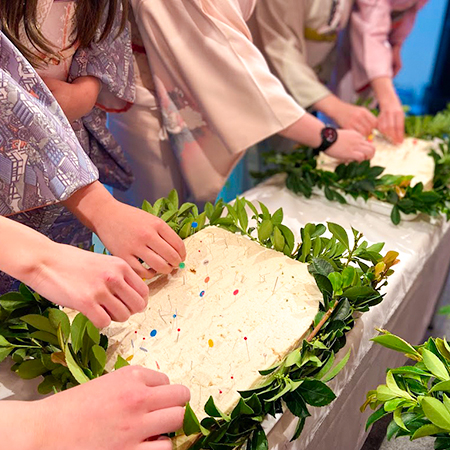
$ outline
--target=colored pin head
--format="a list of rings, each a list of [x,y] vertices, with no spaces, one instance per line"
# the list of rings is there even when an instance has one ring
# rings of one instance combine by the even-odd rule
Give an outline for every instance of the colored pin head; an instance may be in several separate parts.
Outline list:
[[[180,270],[181,269],[184,269],[186,266],[185,262],[181,262],[179,265]]]

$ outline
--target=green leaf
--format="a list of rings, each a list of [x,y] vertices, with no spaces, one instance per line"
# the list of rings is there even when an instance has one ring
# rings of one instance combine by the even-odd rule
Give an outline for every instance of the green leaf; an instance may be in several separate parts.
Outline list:
[[[310,404],[312,406],[320,407],[325,406],[332,402],[336,397],[332,390],[328,386],[322,382],[318,380],[314,380],[306,379],[303,383],[298,390],[299,390],[306,403]]]
[[[81,348],[83,341],[84,335],[86,331],[87,324],[89,320],[83,314],[79,313],[74,319],[72,323],[71,331],[71,335],[72,347],[76,355]]]
[[[427,424],[422,426],[414,432],[410,440],[414,440],[428,436],[431,436],[439,433],[446,432],[446,430],[444,430],[432,424]]]
[[[52,334],[56,336],[57,329],[52,326],[48,318],[37,314],[30,314],[21,317],[20,319],[24,322],[32,326],[38,330],[44,331],[48,333]]]
[[[402,407],[398,408],[394,411],[393,418],[395,422],[399,427],[408,432],[410,431],[408,429],[405,425],[402,418]]]
[[[349,249],[349,243],[348,236],[344,228],[337,224],[330,222],[328,222],[328,228],[332,235],[348,249]]]
[[[264,431],[260,425],[259,425],[253,433],[251,443],[251,450],[268,450],[268,442],[267,437]]]
[[[423,397],[421,403],[422,408],[427,418],[436,426],[450,432],[450,414],[442,402],[435,398],[431,397]]]
[[[56,329],[58,329],[58,326],[61,325],[61,330],[66,341],[70,337],[70,322],[68,317],[66,313],[59,309],[51,308],[49,311],[49,320],[52,326]]]
[[[328,278],[332,285],[333,289],[334,292],[338,293],[341,291],[343,280],[341,274],[338,272],[334,272],[330,274],[329,273]]]
[[[69,344],[66,344],[65,351],[65,355],[67,366],[73,376],[78,383],[82,384],[90,380],[75,360],[72,354]],[[72,330],[73,332],[73,327]]]
[[[234,419],[243,415],[250,415],[254,413],[254,412],[245,402],[243,398],[241,398],[231,413],[231,418]]]
[[[450,380],[449,374],[445,366],[441,360],[433,353],[423,347],[422,352],[423,362],[428,370],[436,377],[440,379],[445,381]]]
[[[399,207],[396,205],[395,205],[392,210],[391,213],[391,220],[394,225],[398,225],[400,223],[401,219]]]
[[[274,229],[274,246],[275,250],[280,251],[278,252],[283,252],[285,244],[285,240],[283,235],[279,229],[278,226],[275,226]]]
[[[142,204],[141,209],[153,215],[155,215],[155,212],[153,208],[150,203],[146,200],[144,200]]]
[[[390,412],[386,412],[383,407],[381,407],[371,415],[368,419],[366,423],[366,432],[370,427],[370,426],[382,418],[390,414]]]
[[[411,345],[401,338],[389,333],[390,334],[385,334],[372,338],[371,340],[389,349],[406,354],[410,354],[420,356],[420,355]]]
[[[272,219],[272,223],[275,225],[279,225],[282,223],[284,214],[282,208],[280,208],[273,214]]]
[[[17,292],[13,292],[2,295],[0,298],[0,305],[5,311],[10,312],[29,306],[30,302],[28,298],[24,296]]]
[[[188,402],[186,406],[183,424],[183,430],[185,435],[188,436],[202,432],[205,435],[209,434],[208,430],[201,426],[197,417]]]
[[[214,400],[212,396],[211,395],[205,405],[204,409],[207,414],[212,417],[222,418],[226,421],[230,421],[230,417],[226,415],[219,410],[215,404]]]
[[[4,361],[14,349],[13,347],[0,347],[0,363]]]
[[[171,204],[173,209],[174,209],[178,210],[179,206],[179,200],[178,193],[176,189],[174,189],[169,193],[168,197],[167,197]]]
[[[59,342],[57,337],[53,334],[43,331],[37,331],[32,333],[31,332],[30,336],[35,339],[46,342],[56,347],[59,347]]]
[[[337,365],[323,378],[323,382],[327,383],[337,376],[347,363],[350,357],[351,353],[351,349],[349,349],[347,353]]]
[[[106,352],[103,348],[98,345],[94,345],[90,350],[89,360],[90,362],[90,367],[95,377],[98,377],[102,375],[104,371],[107,357]]]
[[[269,220],[263,220],[263,221],[258,228],[258,237],[260,241],[260,242],[264,242],[269,239],[272,233],[273,229],[273,225],[271,221]]]
[[[442,381],[438,383],[431,388],[430,393],[438,392],[441,391],[450,392],[450,381]]]
[[[62,382],[56,378],[52,375],[47,375],[49,376],[45,376],[44,380],[39,384],[38,388],[38,392],[42,395],[47,395],[51,393],[56,389],[56,391],[61,391],[62,387]]]
[[[0,347],[12,347],[12,345],[4,336],[0,335]]]
[[[268,209],[262,202],[258,202],[261,210],[262,211],[263,219],[266,220],[270,220],[271,216],[271,215]]]
[[[117,360],[114,366],[114,370],[119,370],[119,369],[130,365],[122,356],[118,355]]]
[[[48,370],[39,359],[33,359],[31,360],[27,360],[21,363],[16,371],[16,372],[20,378],[28,380],[36,378],[41,375],[47,372]]]
[[[297,424],[293,437],[292,437],[290,442],[291,442],[298,439],[303,431],[306,419],[304,418],[302,418],[298,420]]]
[[[334,272],[334,269],[330,262],[329,262],[322,258],[314,258],[311,263],[309,267],[309,270],[311,274],[317,273],[327,278],[330,273]]]

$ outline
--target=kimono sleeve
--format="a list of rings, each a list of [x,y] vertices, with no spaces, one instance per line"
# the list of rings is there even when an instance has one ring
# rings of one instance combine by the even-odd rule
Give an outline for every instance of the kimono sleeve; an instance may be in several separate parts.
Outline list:
[[[403,16],[399,19],[398,23],[393,23],[393,27],[389,39],[391,45],[402,45],[411,32],[414,26],[415,21],[417,14],[422,7],[426,4],[428,0],[420,0],[406,11]]]
[[[260,141],[290,126],[303,116],[304,111],[285,90],[282,84],[271,72],[263,56],[253,43],[242,13],[234,2],[219,0],[135,0],[131,3],[156,84],[170,85],[170,92],[192,104],[201,115],[201,119],[218,137],[230,153],[238,153]]]
[[[305,2],[295,2],[295,7],[286,0],[259,0],[256,7],[256,11],[252,21],[251,29],[255,31],[255,39],[259,39],[259,45],[268,60],[273,71],[282,81],[287,90],[302,107],[308,108],[331,93],[319,79],[313,68],[308,65],[306,51],[304,11]]]
[[[356,91],[359,91],[367,86],[373,79],[386,76],[393,78],[392,57],[391,47],[389,43],[389,36],[391,29],[391,8],[389,0],[357,0],[350,19],[350,36],[352,67],[352,73]]]
[[[98,179],[98,172],[80,145],[71,127],[55,99],[31,66],[0,31],[0,211],[3,216],[36,208],[68,199],[75,191],[90,184]]]
[[[100,40],[103,27],[97,30],[95,41],[88,48],[80,48],[75,54],[70,70],[70,80],[85,76],[94,76],[102,82],[102,88],[97,101],[97,106],[108,112],[125,112],[133,102],[135,97],[134,71],[129,22],[121,33],[119,34],[122,17],[122,12],[116,15],[112,30],[105,39]]]

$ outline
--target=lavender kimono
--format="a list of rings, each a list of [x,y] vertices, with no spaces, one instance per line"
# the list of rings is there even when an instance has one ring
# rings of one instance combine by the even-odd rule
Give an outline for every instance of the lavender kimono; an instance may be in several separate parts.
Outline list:
[[[67,211],[57,203],[65,200],[79,189],[90,184],[98,179],[98,171],[82,149],[71,127],[53,96],[31,66],[0,31],[0,213],[41,232],[55,241],[71,244],[88,243],[90,239],[90,233]],[[13,287],[14,280],[0,272],[0,294]]]

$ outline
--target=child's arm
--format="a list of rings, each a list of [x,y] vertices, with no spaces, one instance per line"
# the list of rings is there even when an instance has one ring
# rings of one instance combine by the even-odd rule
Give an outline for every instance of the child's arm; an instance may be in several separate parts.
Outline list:
[[[58,102],[70,122],[72,122],[88,114],[94,107],[101,89],[101,83],[98,78],[91,76],[83,76],[70,83],[52,78],[44,78],[44,81]]]
[[[54,303],[75,309],[83,313],[98,327],[106,327],[112,320],[125,322],[132,314],[142,311],[147,305],[148,290],[146,285],[127,263],[118,258],[94,253],[63,244],[57,244],[35,230],[0,215],[0,234],[2,238],[0,256],[0,269],[23,282]]]

